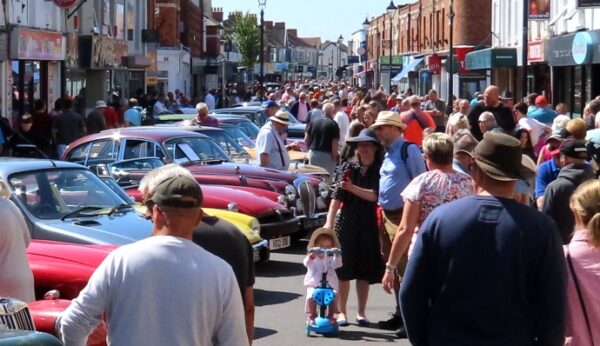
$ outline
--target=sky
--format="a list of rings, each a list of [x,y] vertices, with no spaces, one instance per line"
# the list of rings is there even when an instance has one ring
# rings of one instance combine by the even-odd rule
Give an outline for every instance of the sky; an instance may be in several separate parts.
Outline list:
[[[303,0],[299,1],[281,0],[267,0],[265,11],[265,20],[280,21],[286,22],[286,29],[298,29],[298,37],[321,37],[322,41],[336,41],[341,33],[345,41],[349,40],[353,32],[362,29],[362,24],[366,18],[376,17],[384,13],[391,0]],[[259,14],[258,0],[212,0],[212,7],[223,7],[225,19],[230,11],[235,11],[249,12]],[[394,4],[398,5],[416,1],[414,0],[395,0]]]

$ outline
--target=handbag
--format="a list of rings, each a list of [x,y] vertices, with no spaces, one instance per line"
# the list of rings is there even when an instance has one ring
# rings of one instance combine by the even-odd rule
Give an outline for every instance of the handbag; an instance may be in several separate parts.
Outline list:
[[[573,266],[572,261],[570,254],[569,248],[567,245],[566,250],[566,257],[569,268],[576,290],[578,298],[583,314],[588,332],[590,338],[591,346],[594,346],[592,331],[589,320],[585,304],[582,296],[581,291],[577,277]]]

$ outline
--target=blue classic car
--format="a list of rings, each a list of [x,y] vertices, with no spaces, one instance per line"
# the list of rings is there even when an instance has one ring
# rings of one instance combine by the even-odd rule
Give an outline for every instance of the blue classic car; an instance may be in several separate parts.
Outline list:
[[[61,161],[14,158],[1,158],[0,163],[0,178],[9,188],[12,200],[23,212],[33,239],[51,240],[85,244],[105,244],[124,245],[148,237],[152,231],[152,224],[139,215],[128,203],[85,167],[77,164]]]

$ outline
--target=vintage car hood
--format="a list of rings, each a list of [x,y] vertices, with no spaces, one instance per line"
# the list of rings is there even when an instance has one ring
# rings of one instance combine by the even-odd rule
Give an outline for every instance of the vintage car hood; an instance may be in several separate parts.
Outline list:
[[[121,214],[116,213],[111,216],[104,215],[70,218],[63,221],[59,219],[36,222],[36,230],[34,230],[34,239],[40,239],[51,240],[86,244],[111,245],[122,245],[134,242],[145,238],[151,235],[152,231],[152,223],[139,215],[132,211]],[[37,228],[44,229],[44,232],[38,232]]]
[[[222,163],[224,164],[212,165],[186,165],[186,167],[196,173],[222,175],[232,175],[237,176],[240,174],[246,177],[254,178],[285,181],[291,184],[296,177],[292,174],[282,171],[260,167],[255,165],[235,163]],[[239,168],[239,174],[238,171],[238,166]]]
[[[87,266],[94,269],[102,262],[111,251],[119,246],[113,245],[86,245],[40,240],[32,240],[27,249],[28,258],[31,266],[35,267],[39,265],[72,264]]]
[[[203,205],[210,208],[219,209],[227,209],[229,203],[234,202],[238,205],[239,212],[256,217],[276,209],[281,209],[282,205],[278,203],[270,197],[265,197],[265,193],[270,196],[271,194],[278,195],[274,192],[262,191],[260,195],[247,191],[252,189],[243,189],[228,187],[209,185],[202,185],[204,200]]]

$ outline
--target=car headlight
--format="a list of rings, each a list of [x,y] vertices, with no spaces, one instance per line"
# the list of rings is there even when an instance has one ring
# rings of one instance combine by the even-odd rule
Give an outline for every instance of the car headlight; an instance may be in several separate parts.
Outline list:
[[[277,202],[284,206],[287,206],[287,201],[288,203],[287,197],[284,195],[278,195],[277,198]]]
[[[233,202],[230,202],[227,206],[227,210],[233,212],[239,212],[239,209],[237,203]]]
[[[318,191],[320,196],[325,199],[326,198],[328,197],[329,193],[329,185],[325,182],[321,181],[318,185]]]
[[[296,199],[297,195],[297,193],[295,187],[292,185],[287,185],[285,188],[285,195],[290,202],[294,201]]]
[[[260,225],[259,221],[255,218],[253,218],[251,223],[252,235],[255,236],[259,236],[260,234]]]

